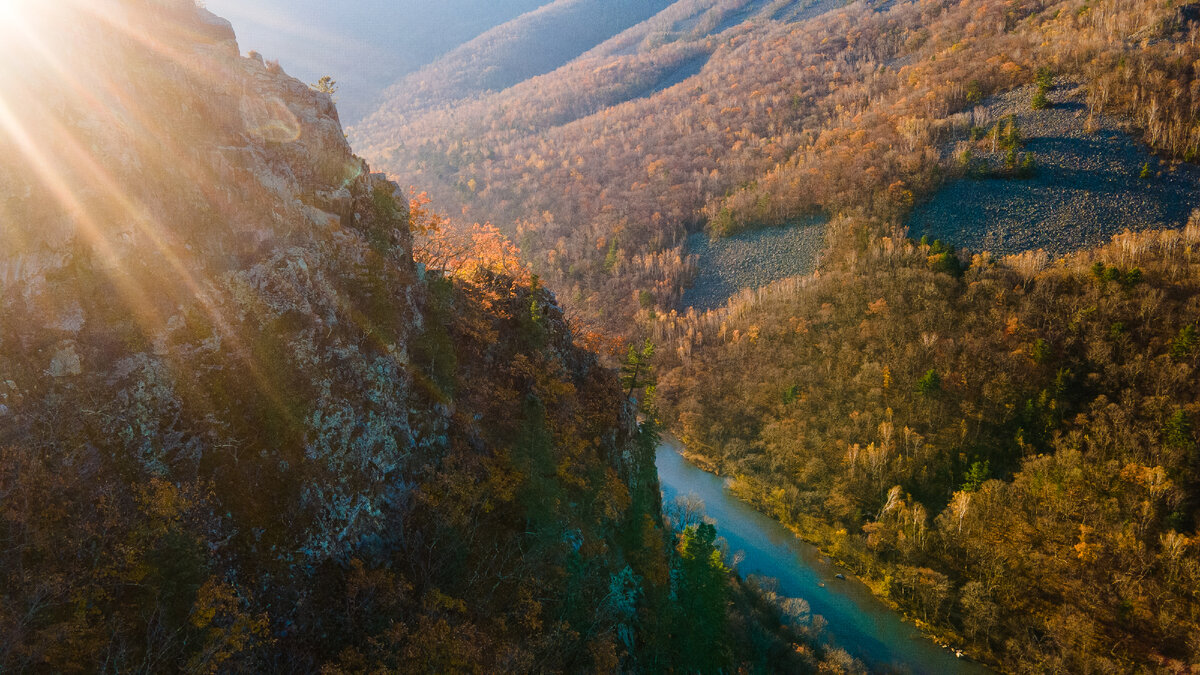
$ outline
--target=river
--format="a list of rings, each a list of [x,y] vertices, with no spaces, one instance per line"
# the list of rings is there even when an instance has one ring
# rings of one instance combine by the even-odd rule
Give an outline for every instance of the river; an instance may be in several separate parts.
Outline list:
[[[829,641],[864,662],[874,671],[920,674],[982,674],[992,672],[979,664],[956,657],[921,634],[919,630],[873,595],[866,586],[783,526],[734,496],[725,488],[724,479],[700,469],[681,456],[672,441],[666,439],[657,452],[656,461],[666,508],[678,497],[692,494],[704,501],[706,517],[714,521],[719,535],[727,541],[731,553],[742,552],[744,556],[737,568],[744,577],[753,574],[777,579],[780,595],[807,600],[813,615],[821,615],[827,621],[826,634]],[[847,578],[837,579],[839,572]]]

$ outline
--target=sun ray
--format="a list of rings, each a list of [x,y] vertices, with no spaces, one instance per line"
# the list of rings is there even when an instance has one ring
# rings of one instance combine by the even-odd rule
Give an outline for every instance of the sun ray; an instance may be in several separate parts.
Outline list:
[[[114,244],[116,222],[164,263],[169,274],[154,292],[189,297],[204,311],[217,334],[242,358],[248,374],[265,398],[278,410],[287,412],[282,397],[209,290],[213,285],[197,259],[189,262],[179,223],[166,224],[110,170],[111,158],[99,159],[82,130],[61,120],[62,110],[43,100],[42,82],[53,81],[59,108],[66,107],[89,121],[88,130],[99,124],[125,136],[142,157],[159,158],[192,182],[218,212],[216,177],[173,139],[172,123],[139,98],[138,89],[117,80],[103,64],[81,64],[75,58],[69,68],[60,55],[62,35],[52,45],[37,24],[53,12],[76,11],[81,19],[102,22],[107,29],[116,28],[151,58],[167,61],[198,83],[213,87],[229,76],[217,61],[182,52],[168,43],[175,36],[180,44],[194,44],[197,40],[176,22],[166,22],[165,39],[152,38],[141,17],[106,11],[119,9],[114,3],[67,0],[51,9],[32,10],[26,0],[0,0],[0,19],[5,19],[0,42],[0,74],[9,75],[11,84],[0,93],[0,133],[16,150],[34,180],[57,205],[61,220],[95,252],[131,318],[148,337],[160,332],[167,320],[146,289],[125,268],[128,262]],[[15,228],[4,233],[15,242]]]

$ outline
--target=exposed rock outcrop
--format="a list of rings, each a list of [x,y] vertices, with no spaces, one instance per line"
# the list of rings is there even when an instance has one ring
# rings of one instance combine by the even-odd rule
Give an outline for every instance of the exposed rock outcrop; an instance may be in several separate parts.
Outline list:
[[[18,121],[23,133],[0,135],[6,159],[0,178],[5,226],[0,232],[0,283],[4,291],[0,335],[0,372],[25,390],[25,404],[12,408],[16,419],[0,430],[0,444],[89,443],[84,424],[65,410],[56,434],[37,435],[29,425],[30,415],[44,413],[48,401],[107,391],[99,412],[116,431],[127,425],[127,399],[139,397],[140,424],[118,434],[146,448],[146,471],[164,474],[180,452],[201,463],[215,435],[203,418],[223,415],[222,407],[203,402],[218,385],[240,390],[236,397],[300,398],[271,405],[300,425],[305,460],[324,463],[331,473],[370,465],[383,479],[402,469],[420,434],[410,420],[409,377],[403,371],[405,349],[420,321],[423,293],[416,284],[405,200],[396,185],[370,172],[345,141],[332,100],[259,59],[240,56],[230,24],[187,2],[111,2],[90,10],[74,3],[36,17],[69,71],[38,61],[12,96],[31,96]],[[294,544],[297,561],[335,551],[371,529],[386,489],[381,480],[371,489],[330,488],[310,491],[303,504],[322,525]],[[364,345],[353,288],[369,277],[387,310],[387,329],[373,324],[368,330],[388,338]],[[333,417],[341,434],[356,426],[352,452],[324,436]],[[377,398],[373,403],[352,388],[339,394],[334,382],[353,374]],[[198,405],[209,410],[201,416],[182,412]],[[324,200],[304,200],[315,193],[334,196]],[[299,457],[275,460],[292,468]]]
[[[566,642],[553,631],[598,630],[610,643],[633,619],[605,605],[611,579],[631,579],[617,532],[627,519],[632,495],[658,490],[643,478],[649,459],[634,452],[634,418],[611,371],[578,347],[552,295],[487,274],[466,284],[417,273],[406,195],[350,152],[332,101],[257,56],[242,57],[229,24],[185,0],[104,0],[56,5],[27,17],[40,44],[0,45],[0,56],[23,67],[3,96],[13,114],[0,134],[0,491],[0,543],[0,567],[0,669],[98,667],[153,670],[152,656],[188,669],[312,670],[351,647],[413,654],[423,670],[441,670],[467,659],[479,670],[527,671],[535,662],[584,667],[587,646]],[[364,629],[345,600],[355,592],[349,570],[366,570],[392,585]],[[533,630],[501,618],[518,603],[561,615],[570,608],[580,625]],[[480,648],[461,657],[456,635],[428,628],[450,619]],[[581,550],[588,555],[586,580],[559,575]],[[82,642],[56,640],[61,634],[95,636]],[[439,640],[455,645],[419,652]]]

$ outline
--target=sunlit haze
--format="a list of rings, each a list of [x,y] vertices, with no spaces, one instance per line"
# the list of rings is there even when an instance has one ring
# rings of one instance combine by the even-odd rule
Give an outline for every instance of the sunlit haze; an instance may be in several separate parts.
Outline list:
[[[342,86],[342,117],[349,123],[366,114],[381,89],[398,81],[406,73],[428,63],[451,48],[474,37],[491,26],[541,6],[540,0],[347,0],[333,3],[325,0],[207,0],[208,8],[233,22],[243,49],[260,51],[265,57],[279,60],[285,70],[308,82],[325,75],[333,76]]]

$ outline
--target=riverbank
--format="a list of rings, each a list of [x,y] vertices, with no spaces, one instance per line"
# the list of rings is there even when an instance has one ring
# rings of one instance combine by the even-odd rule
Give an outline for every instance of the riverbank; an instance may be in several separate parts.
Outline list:
[[[757,573],[780,579],[790,596],[803,598],[812,605],[812,613],[825,616],[835,643],[880,668],[912,673],[989,672],[982,664],[954,656],[953,652],[939,646],[948,641],[923,622],[906,616],[882,592],[879,582],[840,547],[834,528],[819,529],[783,522],[761,501],[745,490],[745,483],[733,482],[738,491],[731,490],[712,462],[691,451],[671,438],[660,448],[659,461],[660,478],[668,504],[673,495],[689,494],[691,486],[678,485],[685,480],[702,489],[694,491],[704,501],[710,516],[715,510],[718,532],[729,540],[730,552],[742,550],[746,557],[738,568],[741,573]],[[837,562],[849,573],[840,577]],[[693,463],[694,458],[702,458],[703,465]]]
[[[770,506],[745,478],[735,476],[729,481],[728,488],[736,497],[777,522],[801,540],[815,547],[838,564],[851,571],[857,580],[867,587],[877,599],[917,628],[928,639],[952,653],[962,653],[963,657],[986,665],[999,671],[999,664],[990,659],[985,660],[963,648],[963,641],[960,635],[951,631],[942,630],[907,611],[888,595],[889,582],[886,565],[874,559],[860,554],[849,547],[849,534],[845,529],[832,526],[812,517],[803,525],[788,519],[783,519],[769,510]],[[876,573],[877,569],[885,572],[882,577]]]

